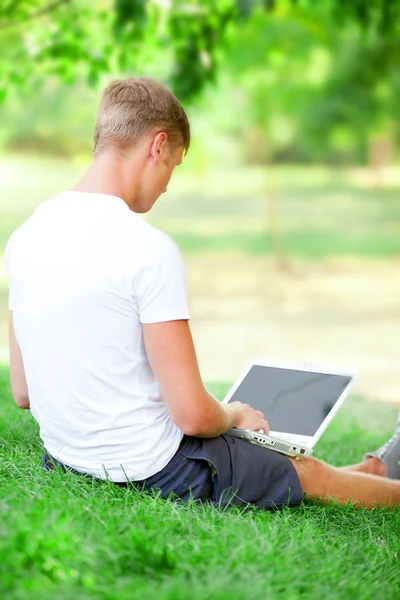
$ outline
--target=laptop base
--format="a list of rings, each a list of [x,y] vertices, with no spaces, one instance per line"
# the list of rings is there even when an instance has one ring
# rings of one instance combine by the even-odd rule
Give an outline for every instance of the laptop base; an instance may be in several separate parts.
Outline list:
[[[303,444],[290,442],[281,438],[277,438],[269,435],[263,434],[253,430],[247,429],[233,428],[225,432],[238,438],[274,451],[293,457],[301,457],[310,456],[314,450],[308,447]]]

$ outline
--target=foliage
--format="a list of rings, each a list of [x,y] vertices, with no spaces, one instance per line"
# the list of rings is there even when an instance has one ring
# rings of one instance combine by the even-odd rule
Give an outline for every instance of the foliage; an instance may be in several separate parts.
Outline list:
[[[290,10],[273,13],[267,20],[261,10],[254,11],[245,24],[230,36],[225,72],[232,73],[229,86],[237,92],[231,96],[242,116],[237,125],[237,132],[246,142],[250,161],[287,160],[358,162],[365,159],[370,138],[377,134],[393,140],[399,137],[398,119],[400,78],[397,66],[400,58],[400,38],[395,25],[384,37],[379,26],[362,29],[357,22],[344,22],[339,31],[323,1],[312,7],[300,5]]]
[[[398,35],[400,2],[396,0],[356,0],[344,3],[337,0],[323,0],[317,3],[311,0],[192,0],[185,2],[178,0],[163,1],[159,0],[100,0],[94,3],[89,0],[3,0],[0,9],[0,67],[1,77],[0,94],[4,98],[10,83],[23,88],[28,82],[35,83],[50,73],[55,73],[69,83],[83,73],[91,84],[95,84],[102,73],[121,71],[125,73],[139,67],[142,72],[154,61],[155,56],[162,56],[164,61],[164,78],[170,80],[177,95],[184,100],[196,95],[207,82],[214,79],[218,68],[218,56],[225,43],[226,35],[257,11],[262,12],[266,20],[272,15],[285,15],[304,11],[326,15],[338,28],[351,22],[359,25],[367,35],[383,35],[389,40]]]
[[[154,76],[168,84],[187,105],[198,98],[203,98],[203,114],[212,127],[239,141],[248,162],[290,161],[348,163],[366,162],[370,140],[379,137],[392,144],[400,140],[400,128],[398,122],[400,82],[400,0],[357,0],[345,3],[334,0],[223,0],[162,0],[104,0],[94,3],[89,0],[19,0],[7,0],[0,6],[0,101],[9,93],[0,131],[0,145],[13,149],[23,147],[72,155],[90,147],[91,131],[97,100],[88,101],[87,82],[96,88],[100,79],[135,74]],[[86,104],[86,116],[71,114],[83,100]],[[69,129],[61,117],[65,112],[73,122],[76,129]],[[55,83],[54,79],[69,84],[69,92]]]
[[[221,42],[221,36],[235,8],[231,0],[223,0],[215,7],[211,0],[182,4],[174,0],[169,7],[160,2],[135,0],[106,0],[96,3],[85,0],[66,0],[47,4],[43,0],[35,2],[9,2],[0,9],[0,47],[4,50],[0,64],[2,79],[0,90],[3,98],[10,83],[22,87],[29,82],[36,82],[50,74],[56,74],[69,83],[83,74],[90,84],[96,84],[100,76],[111,71],[115,74],[138,70],[145,73],[154,62],[156,56],[162,56],[164,80],[170,79],[177,94],[184,98],[196,93],[215,73],[215,50]]]

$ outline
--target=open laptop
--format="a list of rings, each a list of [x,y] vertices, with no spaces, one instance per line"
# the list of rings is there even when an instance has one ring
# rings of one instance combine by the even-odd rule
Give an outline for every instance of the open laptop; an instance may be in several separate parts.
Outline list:
[[[248,404],[263,413],[270,426],[270,431],[268,435],[253,430],[236,428],[230,429],[227,433],[261,446],[292,456],[306,456],[311,455],[316,444],[339,409],[348,394],[355,377],[352,373],[317,368],[307,365],[282,365],[254,361],[247,368],[224,398],[223,403],[238,401]]]

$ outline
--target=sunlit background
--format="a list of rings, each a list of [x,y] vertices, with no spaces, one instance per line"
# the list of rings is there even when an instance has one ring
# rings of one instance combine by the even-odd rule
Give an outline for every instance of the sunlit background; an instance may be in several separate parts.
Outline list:
[[[28,218],[37,205],[73,185],[83,173],[91,158],[93,124],[101,89],[112,77],[154,75],[175,91],[188,111],[192,125],[192,146],[182,166],[177,169],[169,188],[146,219],[172,236],[183,253],[187,268],[193,333],[204,380],[233,381],[252,358],[329,365],[359,372],[357,390],[368,399],[400,403],[400,212],[399,125],[400,103],[399,36],[395,26],[384,29],[377,13],[355,11],[360,2],[338,14],[335,1],[271,2],[234,1],[154,2],[58,2],[51,4],[39,0],[7,3],[0,10],[0,99],[0,255],[12,231]],[[0,360],[7,361],[7,283],[3,265],[0,269]]]

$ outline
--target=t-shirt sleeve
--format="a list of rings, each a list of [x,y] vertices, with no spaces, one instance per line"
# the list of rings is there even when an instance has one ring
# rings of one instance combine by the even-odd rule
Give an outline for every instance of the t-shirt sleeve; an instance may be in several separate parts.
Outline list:
[[[9,291],[9,300],[8,304],[9,310],[13,311],[13,298],[11,280],[11,253],[13,238],[13,236],[11,236],[6,247],[3,259],[3,263],[5,268],[8,279]]]
[[[152,250],[136,276],[136,294],[138,303],[140,323],[152,323],[186,319],[190,318],[188,307],[186,273],[182,257],[175,243],[166,236],[163,236]]]

